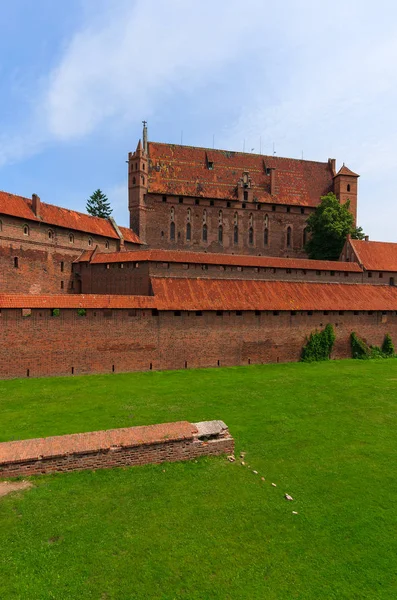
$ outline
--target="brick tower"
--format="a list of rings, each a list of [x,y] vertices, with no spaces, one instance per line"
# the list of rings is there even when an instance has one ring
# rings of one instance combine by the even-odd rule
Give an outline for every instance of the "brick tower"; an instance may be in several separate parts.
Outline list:
[[[352,171],[343,164],[341,168],[334,177],[334,193],[343,205],[347,200],[350,200],[350,211],[354,217],[354,223],[356,226],[357,218],[357,206],[358,184],[358,177],[360,176]]]
[[[146,121],[143,121],[143,134],[142,138],[143,142],[139,141],[135,152],[128,155],[128,187],[129,201],[128,205],[130,214],[130,228],[139,235],[142,242],[146,242],[147,209],[146,200],[146,196],[148,188],[148,152],[147,129]]]

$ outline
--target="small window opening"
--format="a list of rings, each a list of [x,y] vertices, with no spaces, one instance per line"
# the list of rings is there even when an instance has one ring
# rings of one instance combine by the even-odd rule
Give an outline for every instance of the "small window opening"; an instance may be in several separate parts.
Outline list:
[[[179,204],[183,204],[183,197],[179,197]]]
[[[259,310],[255,310],[255,316],[260,316],[261,315],[261,311]]]
[[[175,223],[172,221],[170,225],[170,240],[173,241],[175,240]]]
[[[162,202],[166,202],[167,201],[167,197],[163,195],[162,198]]]
[[[19,261],[18,257],[14,257],[14,268],[19,268]]]
[[[351,192],[350,191],[351,187],[350,189],[350,184],[347,184],[347,192]]]
[[[238,311],[240,310],[236,311],[236,316],[242,316],[242,311]]]
[[[179,317],[181,316],[181,311],[174,311],[174,316]]]
[[[203,312],[202,314],[202,311],[196,311],[196,316],[202,316]]]
[[[250,227],[249,230],[249,244],[252,245],[253,245],[254,241],[254,232],[253,227]]]
[[[276,207],[274,204],[272,207],[272,212],[275,212],[276,211]]]
[[[195,205],[199,205],[200,203],[199,199],[195,199]]]
[[[207,242],[208,236],[208,231],[207,226],[205,223],[203,226],[202,233],[202,237],[204,242]]]
[[[292,231],[291,227],[288,227],[287,230],[287,247],[289,248],[291,247]]]
[[[223,227],[221,224],[218,228],[218,241],[221,245],[223,242]]]
[[[29,228],[26,224],[23,229],[23,232],[25,236],[29,236]]]
[[[218,310],[217,312],[216,310],[216,316],[223,316],[223,312],[222,310]]]
[[[191,224],[189,223],[187,223],[186,228],[186,239],[187,241],[191,241]]]
[[[234,227],[234,244],[238,244],[238,227],[236,224]]]
[[[245,201],[248,201],[248,191],[244,191],[244,192],[243,196]]]

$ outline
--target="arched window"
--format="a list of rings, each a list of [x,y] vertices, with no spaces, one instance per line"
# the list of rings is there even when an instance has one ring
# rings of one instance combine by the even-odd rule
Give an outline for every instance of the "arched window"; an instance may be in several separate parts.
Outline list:
[[[54,232],[52,230],[48,230],[48,238],[51,240],[55,239],[54,238]]]
[[[347,192],[350,192],[350,184],[347,184]]]
[[[249,230],[249,244],[252,245],[253,245],[254,241],[254,232],[253,227],[250,227]]]
[[[236,224],[234,227],[234,244],[238,244],[238,227]]]
[[[170,226],[170,240],[173,241],[175,240],[175,222],[173,221],[171,221]]]
[[[14,268],[18,268],[19,266],[19,261],[18,257],[14,257]]]
[[[223,226],[221,225],[219,225],[218,230],[218,241],[221,245],[223,242]]]
[[[222,210],[219,210],[219,225],[222,225],[223,223],[223,214]]]
[[[265,228],[264,231],[264,245],[267,246],[268,246],[269,242],[269,233],[268,228]]]
[[[237,227],[238,223],[238,214],[236,211],[234,214],[234,225],[236,225]]]
[[[141,176],[142,184],[143,185],[145,185],[145,179],[143,175]]]
[[[267,213],[264,218],[264,224],[265,228],[268,228],[269,224],[269,219]]]
[[[136,183],[136,177],[134,176],[132,182],[134,186]]]
[[[207,221],[207,212],[205,208],[203,211],[203,223],[206,223]]]
[[[107,239],[105,243],[105,248],[108,249],[109,249],[109,242]]]
[[[202,238],[204,242],[207,242],[208,236],[208,232],[207,225],[205,222],[203,225],[202,234]]]
[[[191,241],[191,225],[189,221],[186,226],[186,239],[187,241]]]
[[[29,236],[29,227],[28,225],[24,225],[23,230],[23,232],[25,236]]]
[[[91,246],[92,246],[93,242],[92,238],[90,236],[88,239],[88,245]]]
[[[289,249],[291,247],[292,237],[292,228],[289,226],[287,229],[286,240],[286,244]]]
[[[305,246],[307,242],[307,228],[304,228],[303,231],[303,246]]]
[[[69,236],[69,241],[72,245],[74,242],[74,235],[70,233]]]

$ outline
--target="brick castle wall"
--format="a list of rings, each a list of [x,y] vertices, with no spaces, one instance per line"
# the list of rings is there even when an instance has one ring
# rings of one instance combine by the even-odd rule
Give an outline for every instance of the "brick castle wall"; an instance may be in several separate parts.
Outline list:
[[[234,441],[223,422],[215,421],[195,425],[185,422],[77,434],[47,438],[0,443],[0,478],[24,476],[81,470],[109,468],[191,460],[203,456],[216,456],[224,454],[232,454],[234,450]],[[201,434],[200,427],[214,424],[218,432],[209,437]],[[116,443],[111,443],[113,437]],[[223,427],[216,427],[219,423]]]
[[[29,316],[22,316],[22,309],[2,309],[0,315],[0,378],[27,377],[142,371],[153,369],[173,369],[226,366],[299,360],[306,337],[313,331],[331,323],[335,328],[336,340],[333,358],[347,358],[351,356],[349,337],[354,330],[370,344],[381,345],[386,333],[390,333],[393,339],[397,341],[397,315],[394,311],[384,314],[377,312],[313,312],[266,312],[244,311],[240,314],[234,311],[195,313],[166,311],[157,313],[150,310],[87,310],[86,316],[79,316],[76,309],[61,309],[59,317],[51,316],[50,309],[33,309]]]

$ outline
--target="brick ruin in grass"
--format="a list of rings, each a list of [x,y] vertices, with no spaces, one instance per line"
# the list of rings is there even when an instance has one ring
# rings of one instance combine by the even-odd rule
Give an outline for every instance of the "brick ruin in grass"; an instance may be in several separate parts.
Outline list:
[[[189,460],[208,455],[214,456],[234,453],[234,441],[225,423],[216,420],[197,423],[190,423],[186,421],[75,434],[0,443],[0,478],[23,476],[91,469],[97,469]]]

